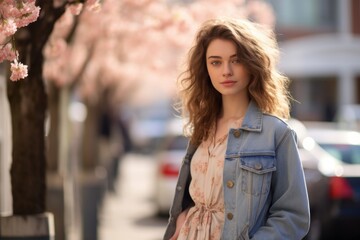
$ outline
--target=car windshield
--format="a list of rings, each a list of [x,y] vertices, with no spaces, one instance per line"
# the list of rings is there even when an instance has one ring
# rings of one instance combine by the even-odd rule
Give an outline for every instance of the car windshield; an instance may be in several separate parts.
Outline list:
[[[338,144],[320,144],[326,151],[336,158],[347,164],[360,164],[360,146],[356,145]]]
[[[187,146],[188,142],[188,139],[186,137],[182,136],[176,136],[172,138],[167,147],[168,150],[185,150]]]

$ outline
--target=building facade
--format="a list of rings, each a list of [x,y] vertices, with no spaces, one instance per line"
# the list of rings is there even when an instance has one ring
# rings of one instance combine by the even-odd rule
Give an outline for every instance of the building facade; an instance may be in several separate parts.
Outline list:
[[[360,0],[304,0],[300,1],[292,0],[267,0],[273,7],[277,18],[276,31],[281,51],[281,57],[279,65],[279,69],[291,79],[291,93],[295,100],[293,104],[292,113],[293,117],[303,120],[330,121],[336,121],[343,107],[353,104],[360,104]]]

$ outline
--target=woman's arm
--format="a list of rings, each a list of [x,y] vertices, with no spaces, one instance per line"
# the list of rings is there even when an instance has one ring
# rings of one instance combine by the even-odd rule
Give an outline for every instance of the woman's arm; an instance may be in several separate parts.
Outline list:
[[[296,134],[288,129],[277,147],[276,152],[277,169],[274,173],[272,181],[272,201],[269,210],[269,216],[265,225],[258,230],[252,237],[253,240],[268,239],[285,239],[300,240],[307,234],[310,224],[310,215],[308,198],[305,179],[296,144]]]

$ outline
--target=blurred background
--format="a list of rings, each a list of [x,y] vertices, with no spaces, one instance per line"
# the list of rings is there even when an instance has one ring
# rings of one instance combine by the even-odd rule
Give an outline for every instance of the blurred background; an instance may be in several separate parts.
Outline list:
[[[45,130],[47,164],[46,169],[46,210],[54,214],[56,239],[77,239],[92,240],[125,239],[148,240],[162,239],[174,191],[178,172],[187,142],[182,135],[182,122],[174,106],[177,100],[177,79],[196,30],[205,19],[224,15],[250,19],[274,29],[281,49],[279,69],[291,79],[290,91],[293,97],[292,118],[289,122],[299,135],[299,149],[308,188],[312,214],[311,229],[307,239],[359,239],[360,208],[360,0],[230,0],[226,1],[212,0],[104,0],[100,11],[96,13],[83,12],[78,16],[73,16],[66,11],[56,23],[47,43],[42,51],[45,57],[43,73],[48,103]],[[13,213],[10,178],[10,170],[12,159],[12,126],[6,79],[8,65],[0,64],[0,209],[2,217]]]

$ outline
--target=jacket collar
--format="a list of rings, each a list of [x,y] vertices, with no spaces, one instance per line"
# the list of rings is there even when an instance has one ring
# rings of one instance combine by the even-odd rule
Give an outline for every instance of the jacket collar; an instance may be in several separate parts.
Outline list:
[[[247,109],[244,119],[240,128],[241,129],[249,131],[257,132],[261,132],[262,130],[263,114],[260,110],[255,101],[251,100]],[[187,149],[187,151],[186,158],[191,159],[193,154],[194,154],[198,146],[197,145],[193,145],[189,142]]]
[[[251,100],[247,109],[244,119],[242,123],[241,129],[251,131],[257,132],[261,132],[262,128],[263,117],[263,113],[260,110],[255,101]]]

